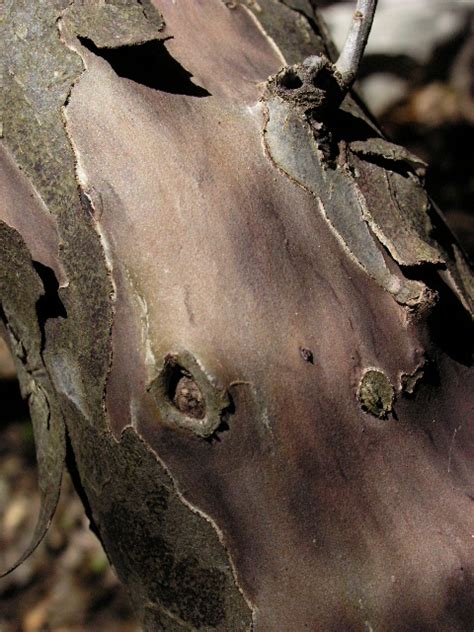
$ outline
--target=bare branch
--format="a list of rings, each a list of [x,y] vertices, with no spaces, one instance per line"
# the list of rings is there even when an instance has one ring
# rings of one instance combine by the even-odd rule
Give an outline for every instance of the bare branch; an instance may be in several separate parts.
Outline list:
[[[352,85],[357,75],[362,57],[365,49],[375,13],[377,4],[377,0],[358,0],[356,10],[353,16],[351,26],[342,51],[335,65],[343,80],[344,87],[347,89]]]

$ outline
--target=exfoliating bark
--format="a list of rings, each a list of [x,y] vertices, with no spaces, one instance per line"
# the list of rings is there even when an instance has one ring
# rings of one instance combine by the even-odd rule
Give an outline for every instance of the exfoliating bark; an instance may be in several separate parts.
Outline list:
[[[37,355],[47,381],[42,400],[58,413],[58,427],[70,438],[68,460],[97,533],[148,630],[469,630],[474,624],[473,454],[474,442],[470,342],[472,283],[465,261],[423,189],[422,163],[385,139],[352,95],[323,111],[311,91],[312,69],[300,64],[307,55],[332,51],[310,2],[225,3],[218,0],[91,3],[7,1],[9,92],[1,162],[12,172],[2,192],[1,225],[9,240],[3,251],[0,297],[4,325]],[[38,199],[24,223],[26,201],[15,195],[22,177]],[[32,404],[39,453],[47,446],[44,415]],[[50,499],[58,492],[57,478],[47,486]],[[50,519],[55,505],[50,500],[43,510]],[[302,83],[288,83],[288,68]],[[16,271],[24,269],[25,281],[15,280]],[[46,295],[39,327],[41,291]],[[29,363],[23,384],[35,373]]]

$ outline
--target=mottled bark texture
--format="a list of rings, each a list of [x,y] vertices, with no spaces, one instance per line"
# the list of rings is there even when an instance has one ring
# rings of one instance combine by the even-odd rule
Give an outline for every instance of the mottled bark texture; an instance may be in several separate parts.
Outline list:
[[[384,138],[353,95],[322,110],[313,98],[315,83],[327,94],[318,71],[331,65],[301,65],[307,55],[334,55],[312,3],[305,0],[229,2],[218,0],[6,0],[2,33],[5,73],[0,193],[0,292],[2,331],[16,359],[23,393],[28,397],[35,430],[43,504],[31,550],[39,543],[55,510],[64,462],[71,469],[93,524],[120,578],[126,583],[146,630],[256,631],[471,630],[474,626],[474,432],[471,345],[472,278],[465,260],[423,188],[423,163]]]

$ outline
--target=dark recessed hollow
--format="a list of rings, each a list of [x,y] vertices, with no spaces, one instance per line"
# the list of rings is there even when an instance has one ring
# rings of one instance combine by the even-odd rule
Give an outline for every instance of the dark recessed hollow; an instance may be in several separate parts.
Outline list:
[[[337,83],[335,79],[334,74],[326,67],[324,67],[315,72],[311,79],[312,82],[315,87],[325,92],[337,89]]]
[[[286,88],[284,89],[294,90],[302,87],[303,83],[301,79],[294,70],[289,70],[283,74],[280,78],[280,83],[281,87]]]
[[[176,409],[184,415],[190,417],[197,419],[204,419],[206,411],[204,398],[200,389],[190,373],[178,364],[169,364],[166,369],[165,378],[166,396]]]

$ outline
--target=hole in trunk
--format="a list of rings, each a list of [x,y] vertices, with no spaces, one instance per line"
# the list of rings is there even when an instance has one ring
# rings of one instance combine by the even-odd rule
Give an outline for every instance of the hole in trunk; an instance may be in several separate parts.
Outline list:
[[[289,68],[279,79],[280,85],[284,88],[290,90],[295,90],[302,87],[303,83],[301,79],[295,71]]]
[[[189,372],[177,365],[169,365],[168,370],[168,375],[166,376],[167,386],[167,395],[169,399],[178,410],[185,415],[197,419],[203,419],[205,416],[205,402],[201,391]]]

